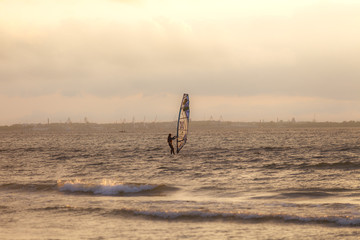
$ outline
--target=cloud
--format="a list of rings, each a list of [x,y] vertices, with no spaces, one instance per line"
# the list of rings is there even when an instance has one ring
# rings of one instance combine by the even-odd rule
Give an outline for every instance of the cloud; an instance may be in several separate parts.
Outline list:
[[[360,84],[357,80],[359,76],[358,62],[360,33],[356,30],[360,21],[357,10],[330,5],[304,10],[291,18],[283,17],[278,18],[268,17],[255,18],[245,22],[241,18],[210,27],[207,23],[176,21],[167,17],[159,17],[148,19],[136,18],[131,22],[121,20],[113,22],[105,20],[84,22],[78,19],[65,19],[59,25],[36,26],[27,33],[11,35],[6,29],[1,29],[2,43],[0,53],[2,64],[0,73],[5,84],[2,88],[2,94],[41,94],[40,88],[46,94],[58,92],[77,94],[84,92],[101,95],[109,95],[142,92],[172,92],[173,85],[187,85],[195,91],[204,94],[235,94],[244,95],[278,93],[288,93],[313,96],[317,94],[325,97],[356,98],[360,95],[352,89],[359,89]]]
[[[313,98],[327,106],[327,102],[319,99],[330,99],[339,101],[340,105],[333,103],[334,107],[344,107],[343,102],[348,100],[354,104],[360,100],[360,68],[360,44],[360,5],[333,1],[324,1],[314,5],[312,1],[291,2],[287,1],[257,1],[253,3],[246,1],[228,1],[219,3],[206,1],[97,1],[7,1],[1,2],[0,14],[5,19],[0,24],[0,94],[9,98],[34,99],[49,96],[60,96],[79,100],[84,96],[103,99],[125,98],[141,94],[148,97],[166,94],[180,95],[184,92],[203,97],[246,98],[261,96],[291,96],[295,98]],[[301,109],[301,105],[293,103],[293,107]],[[134,103],[139,110],[145,108]]]

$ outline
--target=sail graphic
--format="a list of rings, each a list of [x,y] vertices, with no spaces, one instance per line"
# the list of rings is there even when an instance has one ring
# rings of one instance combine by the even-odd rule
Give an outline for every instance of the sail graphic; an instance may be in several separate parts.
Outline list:
[[[181,102],[177,126],[177,142],[176,140],[177,154],[181,150],[186,143],[188,134],[189,120],[190,111],[189,100],[189,96],[188,94],[184,94]]]

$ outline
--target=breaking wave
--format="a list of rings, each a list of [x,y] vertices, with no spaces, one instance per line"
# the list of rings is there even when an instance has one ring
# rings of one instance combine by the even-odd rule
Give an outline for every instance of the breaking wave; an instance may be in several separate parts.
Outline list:
[[[174,191],[178,188],[168,186],[163,184],[158,185],[154,184],[127,184],[117,183],[113,181],[109,180],[103,180],[100,184],[88,183],[83,181],[77,180],[72,181],[58,181],[57,185],[59,190],[63,192],[91,194],[98,195],[110,196],[125,195],[142,195],[140,196],[149,195],[163,195],[167,192]]]
[[[178,188],[170,186],[163,184],[149,184],[129,183],[125,184],[123,183],[119,183],[109,180],[103,180],[98,183],[88,182],[81,180],[74,180],[66,181],[58,180],[56,184],[47,182],[41,183],[30,183],[26,184],[20,183],[14,183],[0,184],[0,191],[6,191],[10,190],[14,191],[37,192],[41,192],[58,191],[67,193],[84,194],[98,195],[109,196],[161,196],[165,195],[170,192],[178,190]]]

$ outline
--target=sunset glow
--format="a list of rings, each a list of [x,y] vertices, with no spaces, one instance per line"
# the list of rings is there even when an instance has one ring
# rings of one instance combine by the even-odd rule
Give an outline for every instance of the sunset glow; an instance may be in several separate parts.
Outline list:
[[[224,120],[243,121],[273,120],[279,117],[286,119],[294,117],[306,121],[316,113],[322,121],[360,120],[360,72],[359,68],[360,40],[360,4],[356,1],[239,1],[195,1],[127,0],[49,1],[35,0],[31,1],[14,0],[0,2],[0,92],[2,116],[0,120],[1,125],[23,122],[44,122],[48,118],[58,121],[64,121],[69,117],[80,120],[89,115],[96,122],[113,122],[134,117],[151,119],[157,116],[159,121],[171,121],[175,112],[172,105],[185,91],[194,97],[194,120],[207,119],[211,116],[222,116]],[[158,106],[150,111],[149,104]],[[218,109],[210,106],[223,106]]]

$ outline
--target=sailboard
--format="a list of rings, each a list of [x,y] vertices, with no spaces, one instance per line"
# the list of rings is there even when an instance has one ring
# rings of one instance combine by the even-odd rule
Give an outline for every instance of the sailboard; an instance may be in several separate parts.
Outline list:
[[[189,122],[190,110],[189,99],[189,95],[187,94],[183,94],[183,96],[180,107],[178,120],[177,125],[177,138],[176,142],[177,154],[183,148],[187,141]]]

